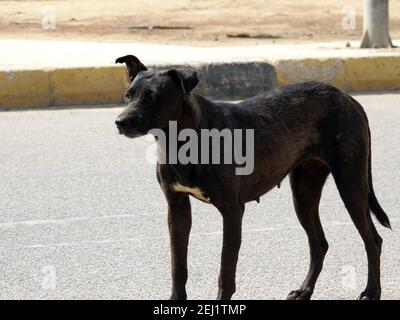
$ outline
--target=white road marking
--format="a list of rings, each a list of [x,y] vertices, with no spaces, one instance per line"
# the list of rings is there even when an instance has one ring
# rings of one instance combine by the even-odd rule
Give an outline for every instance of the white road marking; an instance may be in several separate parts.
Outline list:
[[[30,226],[36,225],[53,224],[63,224],[72,222],[76,222],[88,220],[101,220],[105,219],[124,218],[134,218],[138,215],[166,215],[166,210],[165,212],[143,213],[137,213],[130,215],[111,215],[107,216],[85,217],[75,217],[59,219],[49,219],[27,220],[7,222],[0,223],[0,228],[8,228],[17,227],[21,225]]]
[[[134,238],[108,239],[101,240],[64,243],[42,244],[24,246],[20,246],[10,247],[13,249],[19,249],[42,248],[56,247],[75,246],[93,245],[100,244],[106,244],[122,242],[139,242],[153,240],[164,239],[168,238],[167,233],[163,236],[156,237]],[[281,230],[288,229],[297,229],[302,230],[302,227],[299,225],[283,225],[279,226],[257,229],[243,230],[243,233],[248,234],[264,232],[268,232]],[[333,222],[329,223],[326,223],[322,226],[325,228],[330,227],[353,226],[355,229],[353,222]],[[222,231],[217,231],[215,232],[211,232],[197,233],[191,234],[191,237],[201,237],[218,235],[222,235]],[[396,222],[399,220],[393,218],[391,222]]]

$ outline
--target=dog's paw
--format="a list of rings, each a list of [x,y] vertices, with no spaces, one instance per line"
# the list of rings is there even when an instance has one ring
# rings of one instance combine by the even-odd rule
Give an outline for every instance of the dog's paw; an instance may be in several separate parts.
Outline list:
[[[187,300],[187,296],[186,293],[179,293],[181,294],[176,293],[172,293],[169,298],[169,300]]]
[[[312,293],[313,293],[311,289],[309,288],[302,288],[298,290],[291,291],[287,297],[287,300],[310,300]]]
[[[362,292],[358,298],[357,300],[380,300],[380,294],[372,294],[364,292]]]

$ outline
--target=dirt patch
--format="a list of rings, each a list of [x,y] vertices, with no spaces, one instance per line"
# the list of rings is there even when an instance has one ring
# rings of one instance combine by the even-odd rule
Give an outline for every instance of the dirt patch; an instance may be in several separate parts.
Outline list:
[[[139,1],[135,0],[102,1],[94,0],[60,0],[58,1],[1,1],[0,14],[0,37],[17,38],[98,40],[159,43],[164,44],[182,44],[203,46],[216,45],[255,44],[328,41],[342,40],[347,41],[361,38],[362,30],[362,0],[329,0],[318,2],[311,0],[215,0],[211,1],[197,0],[176,0],[172,1],[158,0]],[[400,38],[400,0],[391,0],[390,5],[390,22],[392,38]],[[55,11],[56,25],[55,30],[46,30],[41,26],[46,13],[52,15]],[[353,8],[356,15],[354,29],[350,27],[351,19],[346,20],[346,15],[351,15]],[[348,28],[343,28],[343,19]]]

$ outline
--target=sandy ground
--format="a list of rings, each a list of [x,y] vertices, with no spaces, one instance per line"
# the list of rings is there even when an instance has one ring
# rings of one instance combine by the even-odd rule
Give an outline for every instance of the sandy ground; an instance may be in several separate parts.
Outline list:
[[[328,0],[321,2],[313,0],[215,0],[211,1],[197,0],[153,0],[141,1],[135,0],[103,1],[93,0],[60,0],[58,1],[0,1],[0,37],[6,38],[102,40],[115,41],[144,42],[170,44],[186,44],[204,46],[219,45],[285,43],[341,40],[345,41],[359,39],[362,33],[362,0]],[[390,0],[391,38],[400,38],[400,0]],[[46,31],[41,25],[46,13],[51,16],[55,11],[56,29]],[[355,28],[342,28],[343,19],[349,27],[352,18],[346,20],[346,15],[350,14],[353,7],[356,15]]]

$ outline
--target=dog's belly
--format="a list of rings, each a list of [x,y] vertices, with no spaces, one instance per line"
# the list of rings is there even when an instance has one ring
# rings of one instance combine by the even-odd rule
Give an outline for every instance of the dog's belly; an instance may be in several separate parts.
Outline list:
[[[255,201],[259,201],[259,198],[268,192],[275,187],[279,185],[283,178],[282,179],[270,180],[268,180],[254,184],[244,184],[240,189],[240,197],[241,201],[245,202]]]
[[[269,168],[267,160],[264,165],[256,166],[255,171],[251,175],[245,176],[240,176],[240,183],[239,198],[244,202],[248,202],[258,200],[261,196],[265,194],[277,186],[279,186],[282,181],[287,175],[289,171],[291,166],[291,162],[287,162],[285,165],[270,167]]]

